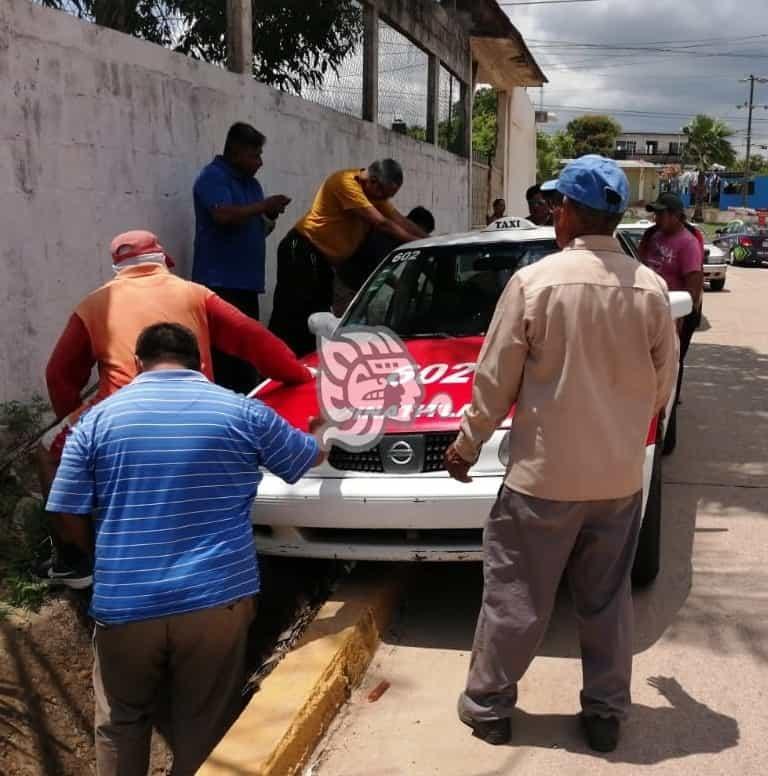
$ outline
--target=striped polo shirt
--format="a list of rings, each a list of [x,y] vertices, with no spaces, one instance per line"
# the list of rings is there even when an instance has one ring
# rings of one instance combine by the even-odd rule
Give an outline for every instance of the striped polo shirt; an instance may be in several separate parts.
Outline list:
[[[267,406],[212,384],[201,373],[182,369],[147,372],[85,414],[68,439],[47,506],[47,511],[93,515],[95,527],[95,567],[91,615],[99,622],[115,624],[166,616],[223,605],[258,592],[259,580],[249,512],[264,468],[292,484],[305,474],[315,461],[319,451],[315,438],[294,428]]]

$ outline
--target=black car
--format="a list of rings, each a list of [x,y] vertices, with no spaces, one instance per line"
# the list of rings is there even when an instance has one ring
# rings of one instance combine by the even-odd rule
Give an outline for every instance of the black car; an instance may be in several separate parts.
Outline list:
[[[733,220],[723,228],[717,230],[713,243],[722,249],[729,258],[730,264],[745,266],[760,266],[764,263],[768,263],[768,229],[739,220]]]

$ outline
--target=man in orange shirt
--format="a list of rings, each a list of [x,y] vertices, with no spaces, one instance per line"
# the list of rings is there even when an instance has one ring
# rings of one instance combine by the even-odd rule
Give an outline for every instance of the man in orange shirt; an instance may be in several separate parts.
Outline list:
[[[173,322],[187,327],[196,335],[201,351],[201,372],[213,381],[211,347],[250,363],[261,375],[286,383],[298,383],[312,379],[309,370],[299,362],[287,346],[258,322],[245,315],[204,286],[181,279],[168,271],[174,264],[155,235],[146,231],[133,231],[117,236],[111,244],[111,254],[116,277],[84,298],[72,315],[49,360],[46,377],[51,404],[61,423],[44,437],[39,456],[42,487],[47,494],[60,459],[67,433],[83,412],[131,382],[137,373],[134,349],[138,334],[146,327],[159,322]],[[89,564],[69,543],[53,538],[57,549],[47,575],[52,581],[75,588],[88,587],[91,582]],[[98,369],[98,387],[94,397],[83,403],[81,394],[95,365]],[[58,522],[65,534],[72,520],[81,521],[82,517],[68,516]]]
[[[334,269],[354,255],[371,230],[377,230],[396,239],[398,244],[426,237],[427,233],[398,212],[389,200],[399,191],[403,182],[403,173],[400,164],[390,158],[372,163],[368,169],[343,170],[333,174],[321,185],[310,210],[285,237],[278,248],[278,267],[273,309],[269,329],[282,338],[301,356],[315,350],[315,339],[308,329],[307,320],[313,313],[330,310],[333,297]]]

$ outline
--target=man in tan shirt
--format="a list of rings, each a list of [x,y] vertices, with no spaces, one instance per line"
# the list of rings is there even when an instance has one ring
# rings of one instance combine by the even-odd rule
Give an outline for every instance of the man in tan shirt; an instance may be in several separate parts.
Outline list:
[[[589,746],[600,751],[612,751],[618,743],[620,721],[629,709],[632,656],[631,572],[641,523],[644,445],[652,418],[664,408],[674,386],[677,368],[677,340],[664,280],[625,254],[613,235],[628,202],[627,178],[612,160],[586,155],[567,166],[556,185],[565,198],[554,214],[560,252],[518,272],[509,282],[498,304],[477,368],[472,405],[464,417],[458,438],[446,454],[446,466],[453,477],[464,482],[482,446],[515,406],[509,469],[485,530],[485,586],[467,686],[459,705],[460,718],[488,743],[505,743],[510,737],[510,716],[517,700],[517,684],[532,661],[549,621],[560,579],[566,571],[578,618],[584,674],[581,718]]]

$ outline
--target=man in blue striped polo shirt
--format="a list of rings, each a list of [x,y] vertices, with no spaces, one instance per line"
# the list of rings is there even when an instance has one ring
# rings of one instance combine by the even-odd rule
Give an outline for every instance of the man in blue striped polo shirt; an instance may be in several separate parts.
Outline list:
[[[163,323],[144,329],[135,348],[140,374],[132,383],[85,414],[67,441],[46,509],[67,514],[68,539],[95,556],[92,616],[96,620],[95,639],[96,755],[98,776],[144,776],[148,770],[153,708],[160,685],[171,686],[171,717],[168,724],[176,776],[194,773],[240,711],[240,694],[244,683],[246,638],[260,584],[249,515],[263,467],[292,484],[324,458],[314,437],[295,429],[263,404],[214,385],[199,372],[201,356],[193,333],[180,325]],[[94,515],[94,538],[86,520],[75,516]]]

